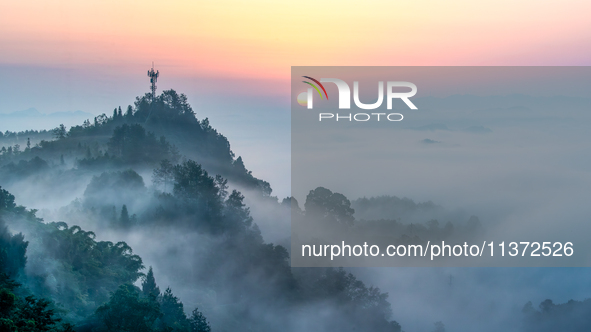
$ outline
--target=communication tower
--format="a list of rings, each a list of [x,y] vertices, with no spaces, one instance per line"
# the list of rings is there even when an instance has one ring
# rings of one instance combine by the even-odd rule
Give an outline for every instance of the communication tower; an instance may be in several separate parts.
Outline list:
[[[152,66],[151,70],[148,71],[148,77],[150,77],[151,86],[152,100],[153,101],[155,100],[156,96],[156,83],[159,76],[159,71],[154,71],[154,64],[152,61]]]

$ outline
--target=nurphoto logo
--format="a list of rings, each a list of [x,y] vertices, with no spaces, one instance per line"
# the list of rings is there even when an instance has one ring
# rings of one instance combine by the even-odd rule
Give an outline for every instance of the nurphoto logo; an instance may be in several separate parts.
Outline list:
[[[307,91],[300,93],[297,97],[297,102],[308,109],[313,109],[314,105],[314,96],[316,91],[321,100],[329,99],[327,91],[322,83],[334,83],[338,90],[338,109],[351,109],[351,91],[350,87],[345,81],[334,78],[322,78],[318,80],[308,76],[301,76],[307,80],[302,82],[310,86]],[[397,81],[386,81],[386,91],[387,109],[391,111],[393,99],[400,99],[411,109],[416,110],[417,108],[409,98],[413,97],[417,92],[417,86],[411,82]],[[384,118],[390,121],[402,121],[403,115],[399,113],[359,113],[344,115],[340,115],[337,113],[319,113],[319,120],[328,119],[356,121],[364,122],[373,119],[379,121]],[[376,102],[370,104],[362,103],[359,97],[359,81],[353,81],[353,101],[358,108],[365,110],[375,110],[383,104],[384,96],[384,81],[378,81],[378,97]],[[410,91],[404,92],[395,91],[396,88],[410,88]]]

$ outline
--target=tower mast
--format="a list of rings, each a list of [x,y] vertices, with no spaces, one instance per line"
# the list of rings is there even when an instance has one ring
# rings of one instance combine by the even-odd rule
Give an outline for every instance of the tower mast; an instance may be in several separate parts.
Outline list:
[[[159,71],[154,71],[154,64],[152,61],[152,66],[151,70],[148,71],[148,77],[150,77],[151,86],[152,100],[150,101],[154,101],[156,97],[156,83],[159,76]]]

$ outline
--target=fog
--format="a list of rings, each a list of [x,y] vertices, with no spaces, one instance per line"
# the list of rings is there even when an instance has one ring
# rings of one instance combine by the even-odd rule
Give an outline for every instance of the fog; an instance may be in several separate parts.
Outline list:
[[[419,78],[406,76],[426,92],[432,82],[438,91],[432,96],[418,95],[412,99],[419,110],[410,110],[402,104],[389,111],[383,107],[372,112],[400,112],[405,115],[402,122],[380,122],[318,121],[318,112],[356,113],[364,110],[338,110],[333,97],[333,104],[315,101],[314,110],[308,110],[292,101],[292,193],[302,205],[311,189],[321,186],[344,195],[351,200],[358,219],[372,220],[387,219],[409,224],[437,219],[440,225],[450,220],[454,225],[465,222],[470,215],[478,216],[489,241],[572,241],[577,248],[578,260],[526,261],[497,260],[492,266],[507,266],[494,268],[425,267],[417,268],[400,267],[350,268],[357,276],[389,293],[395,318],[406,331],[432,331],[437,320],[443,322],[447,331],[524,331],[535,330],[526,321],[522,309],[529,300],[535,309],[544,300],[551,299],[556,303],[565,303],[572,299],[582,301],[590,297],[588,243],[590,207],[587,203],[591,193],[591,159],[588,149],[590,142],[587,126],[591,99],[554,81],[555,93],[540,88],[542,82],[518,84],[528,75],[517,77],[505,88],[483,80],[472,85],[440,84],[436,79],[421,85]],[[433,202],[439,208],[430,210],[426,208],[411,212],[386,206],[360,211],[356,199],[384,196],[407,198],[417,203]],[[339,68],[310,68],[305,73],[312,76],[363,79]],[[380,76],[368,74],[371,78],[387,76],[387,70],[381,68],[353,69],[354,74],[383,70]],[[560,329],[579,331],[585,328],[563,321]],[[299,73],[295,70],[292,95],[299,93]],[[525,265],[538,266],[583,266],[579,268],[542,267],[536,268],[508,267]],[[444,94],[443,89],[456,89],[456,93],[479,90],[476,94]],[[539,330],[550,329],[551,323],[540,318]],[[412,72],[413,68],[397,68],[398,73]],[[332,85],[327,87],[330,97],[337,93]]]
[[[144,150],[142,143],[121,153],[111,141],[113,130],[126,122],[116,117],[102,125],[104,132],[55,140],[55,145],[40,146],[2,161],[1,186],[16,196],[16,203],[35,210],[45,222],[60,221],[96,233],[96,241],[125,242],[141,257],[145,268],[152,266],[156,282],[162,291],[169,286],[184,304],[186,314],[197,306],[209,320],[214,331],[235,330],[246,324],[253,330],[334,331],[351,322],[331,298],[306,299],[285,306],[291,293],[283,271],[288,265],[281,265],[269,254],[243,252],[271,243],[289,248],[290,230],[290,205],[281,202],[285,197],[266,192],[264,182],[241,168],[236,156],[229,159],[221,152],[226,145],[221,136],[204,129],[221,143],[209,150],[198,144],[206,140],[187,140],[183,129],[173,133],[160,123],[143,122],[147,130],[166,137],[165,147],[153,161],[148,153],[125,162],[126,154]],[[585,130],[589,100],[574,99],[559,116],[552,110],[524,104],[524,97],[501,99],[508,106],[491,110],[478,106],[479,98],[467,97],[416,100],[421,109],[395,128],[383,126],[362,129],[346,124],[354,139],[342,134],[342,127],[330,127],[322,133],[348,143],[346,152],[323,153],[333,142],[319,140],[309,132],[299,143],[315,142],[315,149],[308,153],[302,169],[302,159],[292,160],[294,166],[293,191],[302,209],[309,191],[320,186],[345,195],[358,210],[354,215],[357,223],[363,220],[394,219],[404,223],[426,224],[430,219],[462,225],[474,214],[490,235],[501,230],[540,239],[550,234],[574,241],[583,241],[589,214],[589,157],[585,152],[589,142]],[[404,331],[434,331],[436,322],[443,322],[447,331],[526,331],[522,309],[529,300],[536,306],[548,297],[558,303],[589,298],[591,289],[587,282],[590,272],[583,268],[379,268],[347,268],[367,285],[388,293],[393,316],[384,316],[401,324]],[[243,226],[248,241],[260,231],[265,244],[254,246],[237,244],[238,249],[227,249],[244,239],[229,234],[220,235],[209,229],[208,216],[188,209],[174,179],[168,186],[153,181],[154,169],[159,169],[161,159],[174,157],[172,145],[181,152],[174,164],[183,165],[194,159],[213,176],[219,174],[228,180],[223,206],[228,209],[228,194],[235,189],[244,194],[244,208],[227,215],[243,218],[238,225],[249,223],[242,213],[247,209],[254,226]],[[43,243],[36,240],[36,230],[18,218],[9,223],[11,232],[24,232],[28,245],[25,285],[46,289],[43,294],[64,301],[60,291],[73,277]],[[383,195],[396,196],[418,204],[416,210],[398,210],[389,206],[361,211],[358,199]],[[321,269],[296,269],[292,273],[305,285],[313,279],[305,275]],[[135,224],[128,226],[121,223],[124,205]],[[333,169],[338,164],[338,175],[347,174],[347,180],[323,176]],[[29,162],[35,155],[43,159],[47,165]],[[84,320],[82,312],[66,318]],[[262,156],[243,156],[247,168],[248,161]],[[351,154],[364,156],[351,164]],[[375,137],[388,137],[377,145]],[[170,207],[167,194],[176,201]],[[147,134],[143,139],[154,144]],[[141,278],[134,283],[141,288]]]

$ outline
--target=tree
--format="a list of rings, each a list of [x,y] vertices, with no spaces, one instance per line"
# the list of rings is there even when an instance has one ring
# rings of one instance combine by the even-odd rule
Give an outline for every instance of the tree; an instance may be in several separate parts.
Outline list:
[[[241,156],[239,156],[233,163],[233,167],[238,174],[248,174],[249,172],[246,168],[244,164],[243,160]]]
[[[125,228],[129,228],[131,226],[130,219],[127,207],[125,204],[122,207],[121,213],[119,221],[120,225]]]
[[[195,199],[201,198],[210,199],[218,198],[218,189],[215,184],[214,179],[208,175],[207,171],[205,171],[201,165],[191,160],[189,160],[184,163],[174,167],[174,174],[175,180],[174,191],[175,195],[180,196],[189,197]]]
[[[178,115],[185,116],[194,116],[194,112],[188,102],[186,95],[181,93],[180,95],[173,89],[163,91],[159,98],[164,104],[166,106],[172,110],[176,111]]]
[[[244,197],[239,191],[233,190],[225,203],[226,207],[226,214],[227,218],[232,219],[240,225],[243,225],[247,227],[251,227],[253,219],[250,215],[250,209],[243,203]]]
[[[168,185],[171,184],[174,178],[174,167],[168,159],[165,159],[161,161],[159,168],[154,169],[153,173],[152,180],[155,186],[163,185],[165,193],[166,191],[167,193]]]
[[[161,319],[161,323],[166,327],[171,328],[176,331],[187,331],[189,328],[189,322],[184,312],[183,305],[176,296],[174,296],[170,288],[167,288],[160,298],[160,307],[163,315]]]
[[[282,205],[290,208],[292,212],[292,214],[296,214],[297,215],[302,214],[302,211],[300,207],[298,202],[295,197],[291,196],[283,199],[283,201],[281,203]]]
[[[96,303],[105,303],[109,298],[109,293],[116,291],[119,285],[135,283],[144,273],[139,272],[144,268],[141,258],[133,253],[132,249],[124,242],[113,243],[106,241],[96,242],[94,233],[85,231],[77,226],[68,227],[65,222],[39,224],[37,238],[43,245],[44,251],[36,254],[36,259],[58,263],[59,268],[51,267],[43,268],[37,273],[56,273],[69,282],[63,282],[58,291],[48,289],[43,283],[37,286],[40,291],[49,292],[55,302],[62,303],[65,309],[79,316],[87,316],[96,310]]]
[[[339,193],[333,193],[328,189],[321,187],[319,187],[310,191],[306,198],[306,201],[304,205],[307,217],[318,218],[326,220],[331,220],[343,225],[352,225],[355,219],[353,215],[355,210],[351,208],[351,203],[345,196]]]
[[[10,211],[16,208],[15,200],[15,196],[14,196],[7,191],[5,190],[0,186],[0,212],[2,212],[2,210]]]
[[[191,317],[189,318],[190,324],[191,332],[211,332],[211,328],[206,318],[198,309],[199,308],[195,308],[192,313]]]
[[[125,115],[125,116],[129,121],[133,116],[133,109],[131,105],[128,105]]]
[[[171,157],[171,144],[163,137],[157,139],[153,132],[148,131],[140,124],[124,124],[113,129],[113,134],[108,143],[108,153],[119,158],[126,163],[133,164],[144,162],[153,163]]]
[[[52,135],[53,133],[54,138],[58,139],[62,139],[66,137],[67,136],[67,132],[66,127],[62,124],[60,124],[60,125],[52,130]]]
[[[43,299],[38,299],[32,296],[28,296],[24,298],[20,298],[14,294],[14,289],[21,285],[12,280],[18,273],[24,269],[26,262],[26,250],[29,242],[24,241],[24,236],[21,234],[11,235],[0,218],[0,331],[21,331],[25,332],[58,331],[72,331],[70,325],[58,326],[60,319],[56,317],[54,312],[50,307],[50,301]]]
[[[142,293],[145,297],[149,298],[153,298],[154,300],[160,296],[160,292],[159,288],[156,284],[154,276],[152,267],[150,266],[147,274],[142,283]]]
[[[71,324],[59,324],[61,319],[56,316],[54,310],[50,308],[50,301],[43,299],[38,299],[33,296],[28,296],[22,299],[14,295],[11,289],[4,288],[0,288],[0,331],[13,332],[11,331],[34,332],[50,331],[57,332],[73,332]]]
[[[220,175],[216,175],[215,178],[215,183],[219,191],[219,196],[221,200],[225,200],[227,196],[228,192],[227,190],[228,188],[227,182],[228,183],[227,179],[225,179]]]
[[[14,279],[19,273],[23,271],[27,260],[26,251],[29,243],[24,240],[24,235],[21,233],[13,235],[9,232],[2,219],[0,219],[0,272]],[[1,199],[1,192],[0,197]]]
[[[96,314],[106,331],[115,332],[147,332],[154,331],[154,322],[162,316],[158,303],[148,299],[140,298],[139,293],[135,286],[128,284],[120,286],[112,295],[108,303],[102,305],[96,310]]]
[[[108,116],[104,113],[94,118],[95,126],[96,127],[98,127],[106,124],[109,120]]]

